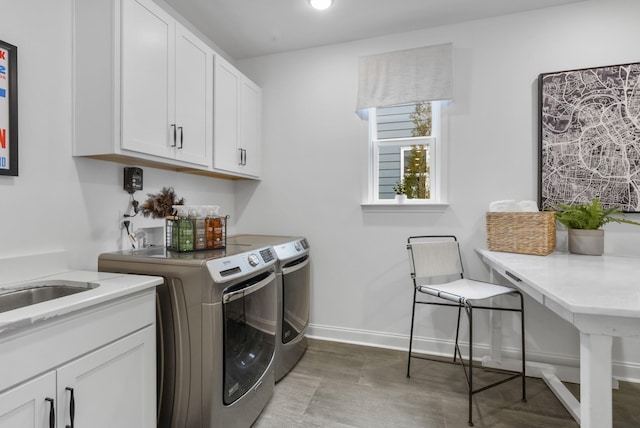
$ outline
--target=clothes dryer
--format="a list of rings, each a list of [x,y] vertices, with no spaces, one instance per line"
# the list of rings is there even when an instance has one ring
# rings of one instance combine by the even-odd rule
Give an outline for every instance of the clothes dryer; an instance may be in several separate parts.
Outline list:
[[[209,251],[182,253],[169,251],[161,247],[101,254],[97,265],[100,271],[162,276],[165,282],[157,288],[157,360],[158,428],[247,428],[254,422],[272,395],[274,384],[274,361],[276,337],[276,254],[270,246],[228,245],[226,249]]]
[[[228,242],[238,245],[272,246],[277,255],[278,261],[276,265],[277,291],[277,315],[275,365],[275,378],[276,382],[286,375],[296,364],[305,352],[308,342],[305,335],[309,324],[310,301],[311,291],[310,266],[310,247],[307,239],[303,237],[247,234],[228,236]]]

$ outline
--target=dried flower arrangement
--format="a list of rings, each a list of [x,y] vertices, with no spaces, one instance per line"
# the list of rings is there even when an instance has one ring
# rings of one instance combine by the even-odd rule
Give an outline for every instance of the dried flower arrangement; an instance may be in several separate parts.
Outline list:
[[[174,213],[173,205],[184,205],[185,199],[181,197],[179,200],[172,187],[163,187],[159,193],[155,194],[148,194],[149,198],[142,203],[142,212],[144,217],[163,218],[173,215]]]

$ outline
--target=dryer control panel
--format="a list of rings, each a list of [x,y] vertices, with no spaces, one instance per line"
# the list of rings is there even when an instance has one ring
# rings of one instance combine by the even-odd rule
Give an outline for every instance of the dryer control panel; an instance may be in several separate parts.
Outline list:
[[[302,237],[302,239],[297,240],[278,245],[274,245],[274,249],[276,253],[278,258],[281,262],[296,258],[302,255],[309,253],[310,250],[309,245],[306,239]]]
[[[206,266],[215,283],[223,283],[247,276],[257,272],[275,264],[277,260],[275,252],[272,247],[269,246],[217,259],[208,260]]]

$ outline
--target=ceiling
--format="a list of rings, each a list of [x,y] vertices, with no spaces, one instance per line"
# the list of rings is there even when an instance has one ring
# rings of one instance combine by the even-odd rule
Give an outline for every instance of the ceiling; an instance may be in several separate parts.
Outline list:
[[[164,0],[173,8],[234,59],[239,59],[344,42],[485,18],[556,6],[584,0],[335,0],[335,4],[329,9],[324,11],[313,10],[306,0]]]

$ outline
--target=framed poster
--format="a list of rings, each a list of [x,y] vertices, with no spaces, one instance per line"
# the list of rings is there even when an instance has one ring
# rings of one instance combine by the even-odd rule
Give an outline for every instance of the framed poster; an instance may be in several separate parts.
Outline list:
[[[18,176],[18,115],[17,82],[17,47],[0,40],[0,175]]]
[[[618,206],[623,212],[640,212],[640,63],[625,64],[541,74],[539,78],[539,170],[539,206],[543,209],[551,209],[558,204],[588,203],[597,196],[605,207]]]

